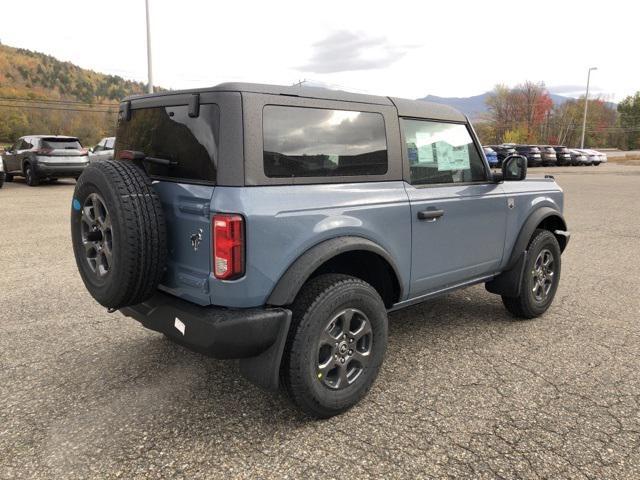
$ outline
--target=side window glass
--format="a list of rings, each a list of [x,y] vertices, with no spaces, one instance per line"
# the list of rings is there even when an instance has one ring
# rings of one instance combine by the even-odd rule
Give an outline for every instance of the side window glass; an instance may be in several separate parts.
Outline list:
[[[466,125],[451,123],[421,120],[401,119],[401,123],[405,138],[407,156],[409,160],[410,172],[410,181],[412,185],[463,183],[486,181],[486,173],[483,161],[474,144]]]
[[[263,111],[264,169],[266,176],[270,178],[351,176],[364,175],[384,175],[388,168],[388,157],[384,119],[381,113],[298,107],[291,107],[267,105]]]
[[[114,147],[114,138],[109,138],[105,140],[105,149],[108,150],[112,150]]]

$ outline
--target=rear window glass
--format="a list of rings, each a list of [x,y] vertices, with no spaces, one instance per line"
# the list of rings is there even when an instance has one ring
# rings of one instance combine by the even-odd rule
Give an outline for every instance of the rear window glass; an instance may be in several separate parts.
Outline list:
[[[217,168],[217,156],[219,140],[219,107],[213,104],[200,105],[199,116],[194,118],[188,116],[188,106],[178,106],[132,109],[130,120],[119,119],[116,137],[116,159],[122,149],[143,152],[146,156],[170,160],[177,163],[171,166],[160,165],[146,162],[144,164],[148,174],[156,177],[180,180],[191,180],[215,183]]]
[[[372,175],[384,175],[387,171],[388,165],[387,148],[384,119],[380,113],[296,107],[272,106],[265,106],[263,113],[264,169],[266,177],[318,177]]]
[[[56,149],[71,149],[75,150],[78,149],[82,149],[82,146],[78,139],[64,139],[48,138],[44,138],[41,145],[45,148]]]

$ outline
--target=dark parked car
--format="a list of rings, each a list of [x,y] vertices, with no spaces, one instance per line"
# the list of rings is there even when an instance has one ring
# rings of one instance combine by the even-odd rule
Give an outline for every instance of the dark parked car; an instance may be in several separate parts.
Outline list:
[[[494,167],[499,165],[498,158],[496,151],[492,148],[491,147],[483,146],[483,151],[487,160],[489,164],[489,166]]]
[[[23,136],[11,147],[2,156],[4,163],[6,179],[9,183],[16,176],[23,176],[28,186],[37,186],[41,180],[53,180],[63,177],[70,177],[77,178],[88,164],[88,152],[76,137],[45,135]]]
[[[578,150],[574,149],[570,149],[571,160],[571,164],[575,166],[579,166],[588,165],[589,163],[587,155]]]
[[[557,157],[555,149],[552,146],[546,145],[542,146],[538,146],[541,152],[542,164],[546,166],[553,166],[557,165]]]
[[[517,152],[513,146],[509,145],[490,145],[489,147],[493,149],[496,153],[498,158],[498,166],[501,166],[504,159],[509,156],[517,154]]]
[[[555,150],[557,158],[557,165],[562,166],[572,165],[572,160],[570,150],[565,146],[553,146],[554,151]]]
[[[532,145],[515,145],[514,149],[515,148],[518,154],[525,156],[527,158],[528,166],[531,167],[537,167],[542,165],[542,157],[541,152],[538,146]]]
[[[92,162],[79,178],[71,204],[71,232],[77,266],[86,287],[98,302],[172,338],[180,344],[218,358],[240,358],[239,372],[266,389],[282,387],[303,411],[317,417],[330,417],[348,409],[366,395],[377,375],[388,343],[387,313],[484,281],[487,291],[500,295],[507,310],[519,318],[536,318],[550,307],[560,280],[561,256],[569,237],[562,214],[563,192],[551,177],[526,178],[526,159],[515,155],[505,160],[501,172],[491,172],[467,117],[451,107],[426,102],[305,87],[288,87],[233,83],[206,89],[128,97],[120,104],[114,160]],[[425,360],[412,358],[412,367],[419,368]]]

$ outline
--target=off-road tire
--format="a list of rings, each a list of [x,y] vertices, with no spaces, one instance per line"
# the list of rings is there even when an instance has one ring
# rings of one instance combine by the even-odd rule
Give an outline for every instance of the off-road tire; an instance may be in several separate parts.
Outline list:
[[[140,303],[151,297],[160,282],[165,269],[167,253],[165,220],[159,197],[152,188],[150,179],[141,168],[131,163],[122,161],[106,161],[89,164],[76,182],[71,212],[71,228],[73,248],[78,269],[88,291],[99,303],[108,308],[115,309]],[[102,199],[109,216],[111,244],[110,252],[112,261],[108,272],[101,277],[91,268],[83,242],[83,211],[85,203],[92,193]]]
[[[24,167],[25,183],[29,186],[33,187],[39,185],[40,180],[34,170],[32,164],[26,163]]]
[[[378,292],[369,284],[357,278],[341,274],[326,274],[314,278],[304,285],[292,305],[293,318],[285,348],[281,370],[281,382],[290,399],[307,415],[317,418],[328,418],[346,411],[361,400],[369,391],[378,374],[386,349],[388,329],[386,308]],[[365,314],[371,326],[373,341],[368,365],[353,383],[339,390],[332,390],[323,383],[318,376],[318,348],[317,343],[328,321],[345,308],[350,309],[357,309]]]
[[[560,247],[556,238],[550,231],[541,229],[536,229],[527,248],[528,253],[523,275],[521,281],[519,297],[510,297],[502,296],[502,300],[505,307],[513,316],[523,319],[531,319],[539,316],[546,312],[553,300],[560,280],[561,268],[561,252]],[[533,272],[536,261],[541,252],[545,249],[549,251],[553,257],[554,266],[553,279],[550,290],[543,301],[536,300],[533,290],[534,284]]]

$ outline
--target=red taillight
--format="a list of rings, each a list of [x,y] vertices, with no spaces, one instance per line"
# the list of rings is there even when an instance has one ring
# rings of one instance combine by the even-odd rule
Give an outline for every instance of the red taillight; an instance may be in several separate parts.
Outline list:
[[[233,214],[216,214],[213,218],[212,227],[213,249],[213,260],[214,274],[216,278],[228,280],[242,276],[244,273],[244,221],[242,216]]]
[[[50,148],[40,148],[36,150],[36,154],[39,155],[48,155],[52,153],[54,149]]]
[[[118,152],[118,157],[116,157],[120,160],[144,160],[145,156],[144,152],[129,150],[122,150]]]

